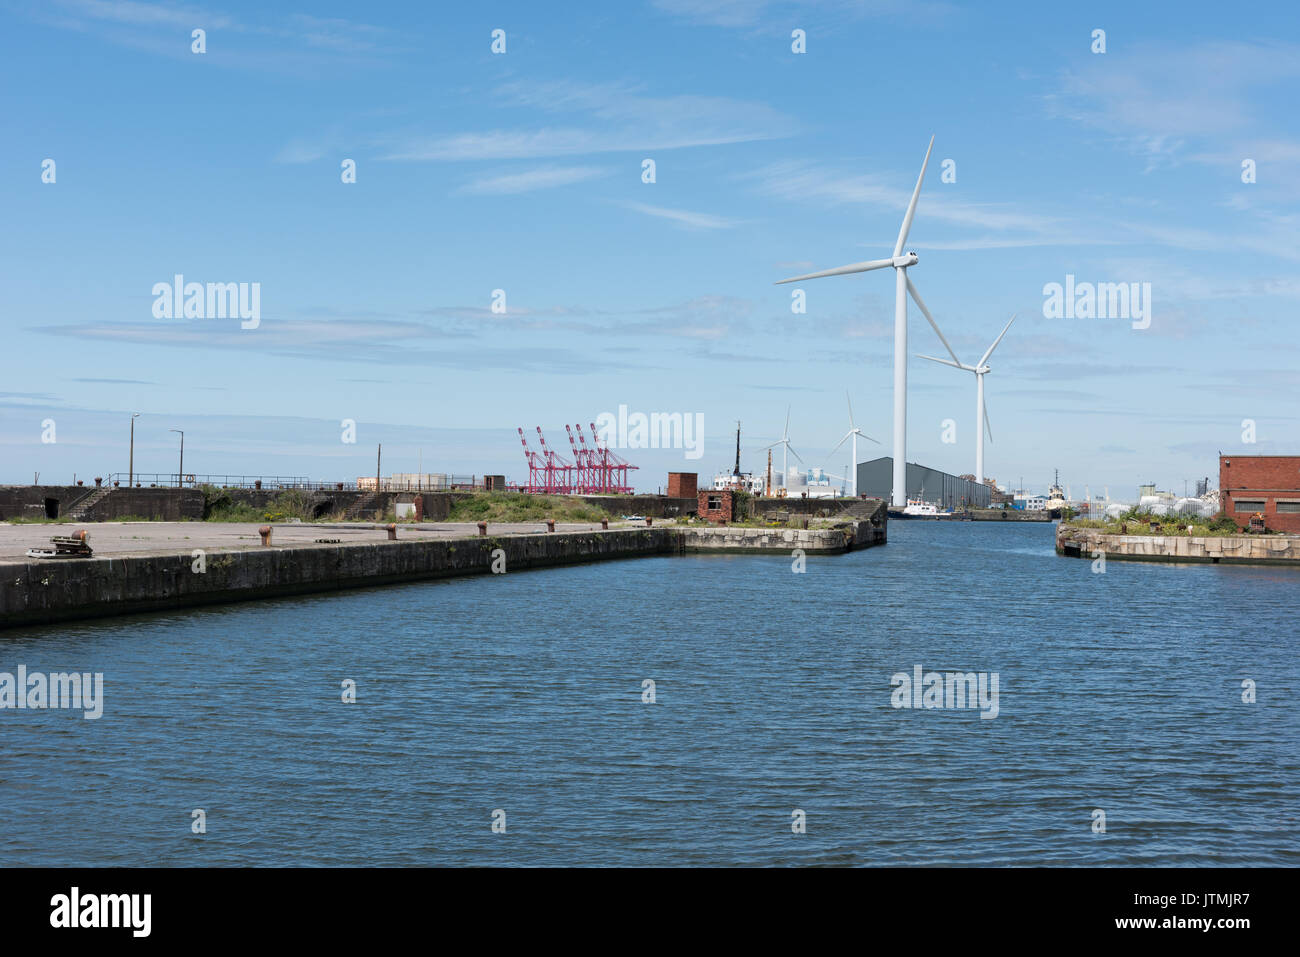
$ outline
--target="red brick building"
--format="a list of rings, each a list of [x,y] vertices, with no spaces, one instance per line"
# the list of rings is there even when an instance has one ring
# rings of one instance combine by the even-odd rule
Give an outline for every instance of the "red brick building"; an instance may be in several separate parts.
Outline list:
[[[1254,513],[1262,511],[1267,529],[1300,534],[1300,456],[1220,454],[1220,471],[1219,482],[1222,510],[1244,529]]]
[[[715,524],[723,524],[731,521],[733,517],[734,499],[733,493],[731,489],[717,490],[706,490],[698,492],[698,516]]]
[[[668,477],[667,495],[671,497],[696,499],[698,492],[698,473],[669,472]]]

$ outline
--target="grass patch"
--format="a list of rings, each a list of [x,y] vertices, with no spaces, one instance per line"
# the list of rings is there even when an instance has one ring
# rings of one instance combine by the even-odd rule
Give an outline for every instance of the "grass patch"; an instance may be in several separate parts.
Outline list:
[[[265,507],[259,507],[243,502],[234,502],[227,490],[206,484],[202,489],[204,497],[203,520],[214,522],[285,522],[294,519],[311,522],[313,507],[310,495],[304,491],[292,489],[282,491]]]
[[[1076,519],[1067,522],[1073,528],[1095,529],[1107,534],[1194,537],[1230,537],[1245,534],[1233,520],[1221,512],[1212,519],[1195,516],[1159,516],[1132,509],[1115,519],[1094,520]]]
[[[526,522],[541,521],[550,518],[558,522],[596,522],[613,517],[605,510],[575,497],[531,494],[512,492],[488,492],[457,499],[452,503],[448,521],[453,522]]]

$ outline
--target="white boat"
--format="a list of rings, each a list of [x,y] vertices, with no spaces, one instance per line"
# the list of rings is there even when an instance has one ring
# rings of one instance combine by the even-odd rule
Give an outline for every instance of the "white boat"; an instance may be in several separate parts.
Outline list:
[[[936,517],[940,514],[937,505],[918,499],[908,499],[903,514],[909,517]]]

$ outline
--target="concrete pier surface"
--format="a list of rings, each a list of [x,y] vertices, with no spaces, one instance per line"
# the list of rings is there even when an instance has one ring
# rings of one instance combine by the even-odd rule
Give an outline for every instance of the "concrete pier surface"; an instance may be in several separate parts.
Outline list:
[[[258,530],[263,523],[181,522],[106,522],[79,524],[0,524],[0,563],[33,561],[25,556],[28,548],[48,546],[52,535],[68,535],[74,530],[86,530],[95,558],[142,554],[174,554],[193,550],[226,551],[261,547]],[[374,523],[272,523],[272,547],[283,548],[315,545],[317,539],[339,539],[342,545],[387,541],[386,525]],[[399,541],[473,537],[479,534],[474,523],[398,524]],[[493,536],[546,533],[545,522],[490,523],[489,534]],[[556,523],[556,532],[600,531],[599,523]],[[610,529],[644,527],[644,523],[610,521]]]
[[[397,525],[395,541],[384,524],[273,524],[269,545],[263,545],[257,524],[184,522],[112,523],[87,525],[0,525],[0,629],[116,615],[468,575],[498,574],[543,567],[646,556],[708,551],[831,554],[886,543],[884,520],[841,523],[821,529],[729,528],[612,522],[607,530],[594,523],[557,523],[552,533],[543,522],[490,524],[484,537],[474,524],[433,523]],[[51,537],[85,529],[93,557],[27,558],[27,548],[48,546]]]

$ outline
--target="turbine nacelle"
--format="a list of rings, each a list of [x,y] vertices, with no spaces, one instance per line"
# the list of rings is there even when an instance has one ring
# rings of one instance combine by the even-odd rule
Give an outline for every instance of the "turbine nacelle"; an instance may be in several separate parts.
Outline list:
[[[910,251],[902,255],[896,256],[892,258],[891,265],[896,268],[906,268],[916,264],[919,260],[918,256],[914,251]]]

